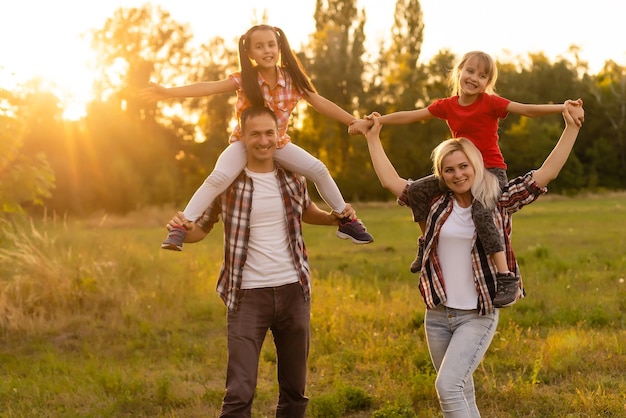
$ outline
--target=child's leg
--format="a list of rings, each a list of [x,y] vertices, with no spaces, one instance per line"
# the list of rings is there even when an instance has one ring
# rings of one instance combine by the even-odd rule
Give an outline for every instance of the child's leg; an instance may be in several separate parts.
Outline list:
[[[324,164],[318,159],[300,147],[292,143],[287,143],[283,148],[276,150],[274,158],[284,168],[288,170],[302,175],[313,182],[321,196],[334,212],[341,213],[345,208],[346,204],[337,185]]]
[[[247,159],[245,146],[239,140],[230,144],[220,155],[213,170],[196,191],[187,205],[183,212],[187,220],[196,221],[211,203],[214,200],[230,185],[245,168]]]
[[[245,147],[240,141],[236,141],[228,146],[220,155],[213,170],[203,183],[196,191],[187,205],[183,213],[187,220],[196,221],[211,203],[214,200],[234,181],[244,168],[247,160]],[[183,228],[172,228],[169,232],[167,237],[160,246],[164,249],[181,251],[186,232]]]
[[[407,197],[413,213],[414,222],[417,222],[420,226],[422,234],[425,232],[425,222],[429,212],[430,204],[434,198],[442,194],[442,191],[437,178],[433,175],[429,175],[412,182],[407,191]]]
[[[507,263],[503,240],[495,225],[493,217],[494,213],[493,210],[487,210],[476,200],[472,206],[472,214],[478,235],[487,254],[491,256],[497,270],[496,279],[496,294],[493,301],[494,306],[498,308],[506,307],[515,303],[521,291],[519,284],[520,280],[518,276],[511,272]],[[492,168],[487,170],[496,175],[502,189],[507,182],[506,170],[500,169]]]
[[[275,152],[274,159],[284,168],[290,171],[301,174],[314,183],[321,196],[334,212],[340,213],[345,209],[346,204],[337,185],[331,176],[326,166],[318,159],[313,156],[303,149],[292,143],[288,143],[283,147]],[[366,231],[366,229],[358,219],[345,218],[340,220],[340,225],[337,232],[338,237],[344,239],[351,239],[354,244],[365,244],[373,242],[373,236]]]
[[[513,273],[511,273],[507,262],[501,235],[499,233],[495,225],[493,217],[493,210],[488,210],[481,205],[477,200],[472,204],[472,212],[477,234],[486,252],[492,259],[496,266],[497,271],[496,278],[496,293],[492,304],[497,308],[501,308],[509,306],[515,303],[518,297],[519,291],[519,278]]]
[[[509,270],[504,247],[504,238],[497,229],[494,222],[494,211],[486,209],[479,201],[474,201],[472,208],[472,215],[475,225],[478,237],[481,241],[486,253],[491,256],[499,273],[507,273]],[[506,170],[499,168],[489,168],[487,170],[498,178],[499,185],[501,189],[507,184],[507,179]]]
[[[495,225],[493,215],[493,210],[485,208],[481,203],[475,200],[472,205],[472,215],[476,229],[477,234],[487,254],[491,256],[499,273],[505,273],[509,271],[504,250],[503,238]]]
[[[409,268],[412,273],[420,272],[422,266],[423,252],[423,237],[426,227],[426,219],[429,212],[430,204],[434,198],[442,193],[438,179],[433,175],[418,179],[409,186],[407,193],[410,207],[412,208],[414,221],[419,224],[422,236],[418,240],[418,248],[416,257]]]

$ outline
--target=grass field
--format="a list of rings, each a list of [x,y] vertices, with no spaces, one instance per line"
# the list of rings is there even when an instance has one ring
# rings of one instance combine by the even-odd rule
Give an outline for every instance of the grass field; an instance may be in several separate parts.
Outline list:
[[[1,224],[0,242],[0,417],[216,417],[223,394],[226,356],[225,309],[214,289],[222,255],[221,233],[216,231],[200,244],[186,245],[182,254],[159,250],[165,223],[172,212],[153,210],[118,218],[104,216],[86,220],[67,220],[48,217],[30,224]],[[514,216],[514,242],[528,297],[502,312],[498,333],[475,376],[478,404],[483,417],[625,417],[626,409],[626,194],[568,198],[547,196]],[[334,228],[306,226],[305,235],[313,271],[312,340],[308,389],[310,417],[440,417],[423,327],[424,306],[408,266],[414,255],[418,227],[410,221],[410,211],[390,203],[354,205],[376,240],[372,245],[358,246],[334,238]],[[273,417],[277,391],[273,345],[269,335],[262,354],[254,417]]]

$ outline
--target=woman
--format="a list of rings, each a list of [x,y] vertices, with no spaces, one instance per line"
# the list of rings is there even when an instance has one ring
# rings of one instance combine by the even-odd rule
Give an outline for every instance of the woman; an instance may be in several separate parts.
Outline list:
[[[480,417],[475,400],[473,373],[485,354],[495,332],[498,321],[498,310],[493,303],[496,293],[496,267],[477,238],[471,211],[473,201],[478,200],[485,206],[493,209],[495,223],[504,238],[508,267],[519,278],[519,268],[511,248],[511,215],[546,192],[547,183],[555,179],[569,156],[583,121],[584,111],[580,106],[567,105],[562,112],[566,126],[557,144],[540,168],[509,181],[500,193],[497,177],[485,170],[480,151],[465,138],[445,140],[432,153],[434,173],[446,193],[429,203],[426,231],[423,237],[424,252],[419,283],[420,292],[426,305],[425,326],[427,341],[432,362],[437,372],[436,388],[444,417]],[[417,194],[411,192],[411,182],[400,177],[386,155],[379,138],[381,125],[375,114],[374,124],[366,135],[369,150],[375,171],[383,186],[395,194],[400,204],[415,209],[421,202],[415,201]],[[518,297],[524,297],[521,279],[518,285]]]
[[[491,55],[481,51],[471,51],[464,54],[449,75],[448,80],[451,96],[436,100],[426,107],[390,113],[381,117],[380,122],[384,125],[413,123],[437,118],[445,120],[453,137],[464,137],[472,141],[481,151],[486,169],[497,176],[502,187],[507,183],[506,163],[499,146],[499,122],[510,113],[532,118],[561,113],[567,104],[578,105],[582,103],[580,99],[576,101],[568,100],[562,104],[527,104],[512,101],[495,93],[498,74],[496,62]],[[477,235],[498,269],[503,281],[510,282],[511,275],[509,271],[502,237],[495,228],[492,211],[482,206],[480,201],[474,200],[472,210],[472,214],[477,231]],[[431,175],[414,182],[415,193],[421,192],[421,210],[414,207],[414,214],[423,232],[425,225],[425,218],[430,200],[441,193],[437,180]],[[372,124],[367,118],[353,123],[349,127],[350,132],[363,132]],[[503,307],[514,301],[515,293],[499,298],[496,302],[496,306]],[[420,251],[423,247],[418,247],[418,255],[411,265],[411,272],[420,271],[421,260]]]

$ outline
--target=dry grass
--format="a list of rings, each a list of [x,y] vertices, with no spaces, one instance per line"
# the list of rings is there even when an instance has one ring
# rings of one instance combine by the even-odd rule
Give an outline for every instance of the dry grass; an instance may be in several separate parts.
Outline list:
[[[1,417],[187,417],[216,416],[223,393],[226,353],[224,307],[213,289],[221,261],[221,231],[214,231],[202,244],[186,245],[182,254],[158,250],[164,231],[161,225],[174,211],[156,209],[123,217],[97,215],[83,221],[49,217],[45,221],[0,226],[0,374]],[[520,213],[515,222],[515,249],[521,262],[529,297],[502,313],[498,333],[476,377],[478,403],[484,417],[622,417],[626,412],[626,283],[626,254],[625,195],[592,197],[544,199]],[[314,276],[311,356],[308,391],[311,417],[440,417],[434,386],[434,376],[425,344],[422,325],[424,309],[408,266],[413,256],[417,227],[410,224],[410,212],[387,203],[358,206],[359,215],[377,238],[373,245],[357,246],[336,239],[332,228],[307,226],[305,233]],[[263,349],[254,417],[272,416],[276,398],[275,357],[270,342]]]

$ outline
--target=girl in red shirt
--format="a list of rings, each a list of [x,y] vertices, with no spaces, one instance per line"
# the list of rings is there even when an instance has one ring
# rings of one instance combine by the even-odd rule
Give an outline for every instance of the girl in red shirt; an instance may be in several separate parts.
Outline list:
[[[481,152],[486,168],[497,176],[502,188],[507,182],[506,165],[498,144],[498,120],[505,118],[509,112],[528,117],[534,117],[558,113],[562,113],[568,103],[578,106],[582,104],[582,100],[574,101],[569,100],[562,104],[523,104],[506,99],[495,94],[495,85],[497,78],[497,69],[495,61],[489,54],[479,51],[472,51],[465,54],[450,75],[449,82],[452,93],[450,97],[437,100],[425,108],[389,113],[378,118],[383,125],[406,124],[436,118],[446,120],[453,138],[466,138],[473,142]],[[491,208],[486,208],[476,199],[472,206],[472,213],[478,238],[496,266],[497,271],[498,293],[494,302],[497,307],[505,307],[514,303],[519,280],[510,270],[510,263],[506,256],[504,242],[495,225]],[[430,202],[443,191],[437,179],[432,175],[415,181],[409,191],[409,199],[419,203],[414,210],[414,220],[418,222],[423,233]],[[374,124],[370,116],[350,124],[349,130],[351,134],[364,133]],[[423,236],[418,241],[418,255],[411,265],[411,271],[415,273],[422,269]]]

